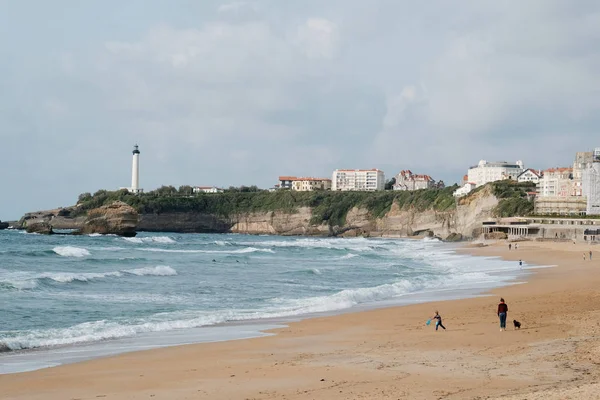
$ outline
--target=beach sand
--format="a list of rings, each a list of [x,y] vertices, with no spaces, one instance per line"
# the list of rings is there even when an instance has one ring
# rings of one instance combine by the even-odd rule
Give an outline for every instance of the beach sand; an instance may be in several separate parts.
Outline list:
[[[395,307],[305,320],[275,331],[273,336],[226,342],[181,346],[133,353],[25,373],[0,376],[0,399],[7,399],[242,399],[598,399],[600,393],[600,251],[593,261],[583,260],[583,253],[591,249],[584,244],[521,242],[518,250],[509,251],[505,242],[482,247],[466,247],[459,250],[482,256],[500,256],[516,262],[521,258],[526,264],[553,265],[558,267],[539,269],[525,283],[495,290],[487,297]],[[507,330],[500,333],[496,310],[500,295],[505,298],[509,307]],[[433,325],[426,326],[425,321],[438,309],[448,330],[436,332]],[[521,330],[513,331],[513,318],[523,323]]]

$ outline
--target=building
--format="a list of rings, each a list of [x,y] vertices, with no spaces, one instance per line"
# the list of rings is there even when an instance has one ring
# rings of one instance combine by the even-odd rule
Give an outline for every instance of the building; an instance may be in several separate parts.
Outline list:
[[[503,161],[497,162],[489,162],[485,160],[481,160],[477,166],[470,167],[468,171],[468,182],[476,183],[476,187],[479,187],[491,182],[507,179],[517,180],[517,178],[524,170],[524,166],[522,161],[517,161],[514,164]]]
[[[332,181],[328,178],[298,177],[291,176],[279,176],[279,185],[275,185],[276,188],[286,189],[290,189],[296,191],[330,190],[332,186]]]
[[[455,191],[454,190],[453,196],[456,197],[461,197],[466,195],[476,188],[476,184],[471,182],[466,182],[465,184]]]
[[[526,169],[517,177],[517,181],[521,183],[522,182],[532,182],[536,184],[539,183],[540,180],[543,175],[541,171],[537,171],[533,169]]]
[[[132,152],[133,156],[132,165],[132,171],[131,186],[127,188],[122,187],[119,189],[124,189],[129,191],[131,193],[138,194],[144,192],[139,186],[139,158],[140,154],[139,147],[136,143]]]
[[[385,179],[384,172],[378,169],[362,170],[358,169],[354,170],[341,169],[337,169],[333,172],[332,179],[332,191],[376,191],[385,189]]]
[[[593,161],[593,157],[594,153],[590,151],[591,152],[577,152],[573,165],[572,196],[583,196],[582,181],[583,171],[591,165]]]
[[[395,183],[393,186],[393,190],[407,191],[411,191],[423,189],[428,189],[437,187],[437,183],[428,175],[420,175],[414,174],[409,170],[403,170],[395,176]]]
[[[600,148],[596,148],[593,153],[592,162],[588,164],[582,173],[582,187],[583,195],[586,196],[586,215],[600,215]]]
[[[542,177],[539,181],[538,186],[538,190],[539,197],[564,197],[571,196],[573,184],[573,169],[569,167],[567,168],[553,168],[545,170]]]
[[[193,189],[193,193],[221,193],[225,190],[212,186],[196,186],[191,189]]]

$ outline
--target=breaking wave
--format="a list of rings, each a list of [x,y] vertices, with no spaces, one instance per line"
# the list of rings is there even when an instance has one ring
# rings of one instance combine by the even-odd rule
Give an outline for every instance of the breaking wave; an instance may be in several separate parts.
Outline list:
[[[90,252],[86,249],[72,246],[60,246],[54,248],[53,251],[57,254],[64,257],[76,257],[80,258],[82,257],[89,256]]]

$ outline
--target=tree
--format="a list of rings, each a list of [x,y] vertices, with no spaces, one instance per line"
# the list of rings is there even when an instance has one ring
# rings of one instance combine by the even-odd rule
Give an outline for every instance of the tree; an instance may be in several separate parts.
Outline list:
[[[396,182],[396,178],[394,177],[393,177],[385,183],[385,190],[392,190],[393,188],[393,186]]]
[[[78,202],[76,203],[82,203],[88,201],[92,199],[92,197],[91,193],[87,192],[80,194],[78,198]]]
[[[178,193],[184,195],[188,195],[188,196],[193,194],[193,189],[191,186],[187,185],[182,185],[184,186],[180,186],[178,190]]]

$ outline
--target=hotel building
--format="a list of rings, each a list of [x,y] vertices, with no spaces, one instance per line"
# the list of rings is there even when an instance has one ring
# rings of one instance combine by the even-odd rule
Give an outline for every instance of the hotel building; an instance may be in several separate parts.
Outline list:
[[[363,170],[359,169],[352,170],[344,169],[337,169],[333,172],[332,179],[332,191],[376,191],[385,189],[385,179],[384,172],[378,169]]]

